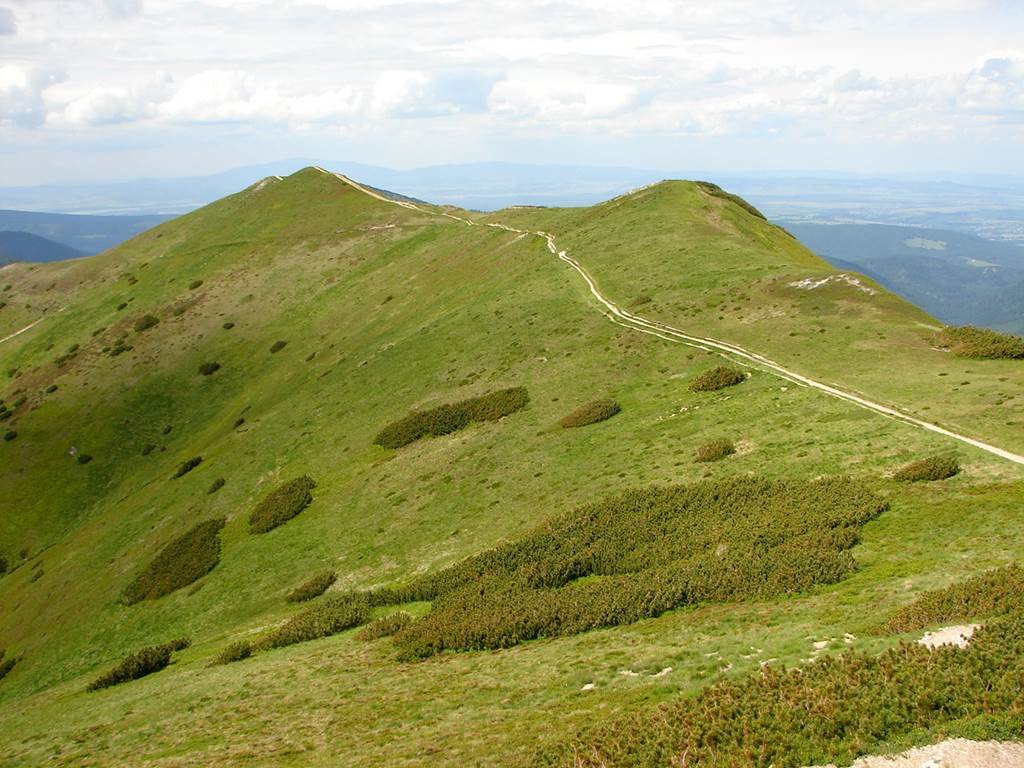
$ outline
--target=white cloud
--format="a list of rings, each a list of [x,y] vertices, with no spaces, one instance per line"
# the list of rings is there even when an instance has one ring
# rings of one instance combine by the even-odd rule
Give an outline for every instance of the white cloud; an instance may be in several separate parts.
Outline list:
[[[0,66],[0,127],[33,128],[41,125],[46,121],[47,111],[43,96],[46,90],[63,79],[62,73],[17,65]]]
[[[497,83],[490,93],[490,106],[497,114],[517,120],[563,123],[612,118],[626,112],[639,101],[639,91],[631,85],[611,82],[597,82],[551,75],[547,76],[523,76],[507,79]]]
[[[6,7],[0,6],[0,36],[14,35],[17,34],[17,23],[13,11]]]
[[[993,116],[1008,116],[1018,113],[1024,112],[1024,52],[1012,50],[992,53],[984,57],[966,77],[959,100],[960,106],[965,110],[983,113]]]

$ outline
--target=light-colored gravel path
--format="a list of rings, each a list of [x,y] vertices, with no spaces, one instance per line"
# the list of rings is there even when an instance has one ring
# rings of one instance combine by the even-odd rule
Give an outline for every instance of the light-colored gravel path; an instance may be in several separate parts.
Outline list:
[[[931,746],[915,748],[894,756],[871,756],[858,759],[850,768],[1024,768],[1024,744],[1012,742],[1001,742],[991,741],[981,742],[962,739],[950,739]],[[835,766],[828,766],[824,768],[835,768]]]

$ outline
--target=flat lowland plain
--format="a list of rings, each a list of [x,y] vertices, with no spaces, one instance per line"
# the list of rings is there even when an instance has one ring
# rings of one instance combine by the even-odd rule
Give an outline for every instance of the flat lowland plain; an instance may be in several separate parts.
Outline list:
[[[309,766],[530,765],[537,750],[587,727],[771,665],[795,666],[849,648],[878,652],[899,640],[873,631],[884,618],[923,592],[1024,557],[1020,504],[1024,496],[1024,467],[747,366],[747,381],[718,392],[691,392],[689,381],[724,358],[610,323],[577,274],[550,253],[542,237],[465,224],[440,213],[552,233],[619,305],[687,331],[737,343],[804,373],[1016,452],[1024,452],[1024,364],[962,359],[934,347],[938,322],[869,281],[832,280],[811,291],[791,284],[837,274],[784,232],[692,182],[668,182],[586,209],[517,209],[488,214],[405,208],[367,195],[336,177],[311,168],[282,180],[269,180],[84,261],[0,269],[0,339],[41,318],[34,328],[0,345],[0,394],[17,438],[0,444],[0,551],[12,569],[0,579],[0,647],[22,657],[0,686],[0,766]],[[211,667],[226,644],[254,638],[302,609],[284,599],[293,588],[325,569],[339,574],[331,593],[401,584],[526,533],[548,519],[630,488],[719,480],[741,475],[806,479],[842,475],[863,479],[889,504],[852,549],[859,569],[836,584],[773,600],[698,605],[627,625],[489,651],[446,653],[418,662],[400,662],[389,639],[357,641],[354,630]],[[198,582],[155,600],[125,605],[122,591],[162,547],[202,520],[224,517],[219,564]],[[391,450],[373,444],[379,430],[407,414],[513,387],[526,387],[530,403],[511,415]],[[184,636],[194,641],[163,672],[97,693],[85,693],[86,684],[131,651]],[[248,515],[267,492],[302,474],[316,480],[312,504],[266,535],[249,534]],[[956,450],[964,471],[939,483],[899,484],[890,475],[912,459]],[[577,429],[556,428],[564,414],[603,397],[622,405],[615,418]],[[734,441],[736,453],[712,464],[692,461],[696,448],[720,437]],[[160,322],[139,333],[133,323],[148,313]],[[204,459],[189,473],[172,480],[182,461]],[[214,359],[222,368],[203,377],[197,367]],[[422,616],[429,604],[400,606]]]

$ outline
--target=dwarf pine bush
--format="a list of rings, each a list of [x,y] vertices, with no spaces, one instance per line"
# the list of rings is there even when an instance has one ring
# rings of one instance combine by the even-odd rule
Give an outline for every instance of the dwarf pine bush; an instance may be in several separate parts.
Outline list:
[[[796,766],[835,763],[848,766],[855,758],[905,737],[942,734],[961,723],[1019,733],[1021,725],[1021,680],[1024,673],[1024,617],[1019,612],[978,629],[967,648],[949,646],[933,650],[918,644],[902,644],[879,655],[853,651],[788,670],[768,666],[741,679],[711,685],[694,696],[684,696],[584,730],[566,744],[539,752],[530,765],[594,768],[684,765],[677,757],[686,755],[685,764],[707,768],[731,768],[735,766]]]
[[[690,390],[695,392],[714,391],[737,385],[746,380],[743,372],[737,368],[726,366],[717,366],[698,375],[689,385]]]
[[[948,348],[957,356],[975,359],[1024,359],[1024,338],[1011,334],[997,332],[989,329],[972,326],[946,327],[938,335],[938,345]]]
[[[218,362],[213,361],[209,362],[205,362],[200,365],[198,370],[201,375],[208,376],[212,375],[220,369],[222,365]]]
[[[897,481],[908,482],[937,481],[952,477],[960,473],[960,466],[958,458],[952,454],[944,454],[920,459],[905,465],[895,472],[893,476]]]
[[[224,478],[216,478],[211,485],[207,491],[207,495],[212,495],[218,491],[224,486],[226,482]]]
[[[269,351],[273,354],[278,352],[286,346],[288,342],[283,340],[279,340],[274,342]]]
[[[86,689],[91,692],[99,690],[143,677],[163,669],[170,663],[173,652],[189,646],[190,642],[187,638],[155,646],[146,647],[124,658],[116,665],[91,683]]]
[[[190,472],[202,463],[203,460],[201,456],[197,456],[189,459],[182,463],[175,472],[172,479],[177,479]]]
[[[529,396],[525,387],[516,387],[422,411],[414,411],[404,418],[385,427],[375,438],[375,443],[385,448],[398,449],[427,436],[443,436],[464,428],[473,422],[496,421],[525,407],[529,401]]]
[[[534,638],[573,634],[596,628],[626,624],[693,603],[769,598],[803,591],[815,585],[838,582],[856,567],[850,550],[857,541],[862,526],[885,510],[885,503],[860,482],[844,479],[808,481],[738,478],[689,486],[656,487],[634,490],[576,510],[545,523],[519,540],[481,553],[437,573],[425,575],[399,587],[380,589],[367,596],[374,606],[433,600],[430,612],[398,632],[394,638],[404,658],[421,658],[447,649],[467,650],[509,647]]]
[[[366,597],[356,593],[348,593],[329,596],[305,608],[282,625],[270,631],[260,642],[261,647],[267,649],[276,648],[333,635],[365,623],[370,616],[370,606]]]
[[[702,463],[717,461],[735,453],[736,449],[732,441],[726,438],[721,438],[700,446],[696,451],[694,462]]]
[[[311,491],[316,485],[315,481],[304,475],[287,482],[266,496],[250,513],[249,528],[251,533],[265,533],[281,525],[301,513],[313,500]]]
[[[749,213],[763,220],[767,220],[763,213],[747,201],[741,197],[723,190],[720,186],[711,182],[703,181],[696,181],[697,186],[710,195],[729,201],[737,205]]]
[[[133,327],[136,332],[140,333],[152,328],[159,323],[159,319],[151,314],[146,314],[136,320]]]
[[[1015,563],[1004,567],[988,571],[943,589],[926,592],[911,603],[895,613],[884,625],[884,631],[902,633],[933,626],[1015,613],[1024,613],[1024,569]]]
[[[3,680],[10,672],[20,659],[13,656],[5,658],[5,651],[0,648],[0,680]]]
[[[571,428],[585,426],[606,420],[621,412],[621,407],[615,400],[605,398],[597,400],[582,406],[559,420],[559,424],[564,428]]]
[[[231,643],[225,647],[215,659],[213,663],[216,665],[220,665],[237,662],[248,658],[252,655],[253,649],[252,645],[249,641],[244,640]]]
[[[194,582],[212,570],[219,562],[221,549],[219,533],[225,524],[224,517],[200,522],[182,535],[165,545],[152,561],[124,590],[123,601],[127,604],[133,604],[143,600],[153,600]]]
[[[328,570],[317,574],[302,584],[290,591],[286,597],[287,602],[304,602],[315,598],[321,595],[337,581],[337,575],[333,570]]]
[[[370,641],[385,637],[393,636],[413,621],[413,617],[405,611],[399,611],[376,619],[367,624],[356,633],[355,638],[361,641]]]

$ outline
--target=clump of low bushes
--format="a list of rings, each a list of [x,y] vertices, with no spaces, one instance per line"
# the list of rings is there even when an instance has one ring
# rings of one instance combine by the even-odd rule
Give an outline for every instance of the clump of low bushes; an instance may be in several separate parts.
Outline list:
[[[753,766],[850,765],[857,757],[909,738],[938,741],[955,728],[969,728],[974,739],[1003,738],[1020,732],[1021,702],[1021,671],[1024,667],[1024,615],[1018,613],[995,621],[977,630],[966,648],[951,646],[934,649],[908,642],[876,655],[872,652],[849,652],[786,670],[767,665],[752,674],[706,687],[695,696],[685,695],[585,729],[557,748],[543,748],[529,763],[537,768],[683,765],[710,768]]]
[[[214,361],[205,362],[200,365],[198,370],[201,375],[208,376],[212,375],[221,368],[221,363]]]
[[[201,464],[203,460],[201,456],[197,456],[189,459],[182,463],[175,472],[172,479],[177,479],[192,471]]]
[[[152,561],[124,590],[123,601],[127,604],[132,604],[145,600],[153,600],[194,582],[211,571],[219,562],[221,550],[219,534],[225,523],[225,518],[216,518],[199,523],[177,538],[165,545]]]
[[[580,427],[600,422],[609,419],[621,411],[621,407],[615,400],[604,398],[586,404],[560,419],[559,424],[564,428],[571,428]]]
[[[220,665],[237,662],[250,657],[254,651],[251,642],[245,640],[234,642],[225,647],[215,659],[213,665]]]
[[[5,649],[0,649],[0,680],[3,680],[10,672],[20,659],[13,656],[7,658]]]
[[[975,359],[1024,359],[1024,338],[1015,335],[972,326],[951,326],[943,329],[938,335],[938,345],[949,349],[958,356]]]
[[[355,638],[361,641],[370,641],[395,635],[413,621],[412,615],[404,611],[399,611],[376,619],[367,624],[356,633]]]
[[[159,319],[153,315],[149,314],[146,314],[136,320],[133,327],[136,332],[140,333],[152,328],[159,323]]]
[[[421,658],[444,651],[506,648],[535,638],[574,634],[601,627],[621,625],[696,603],[772,598],[839,581],[857,567],[850,551],[858,540],[862,526],[885,510],[887,504],[859,480],[769,480],[745,477],[686,486],[644,488],[620,494],[549,520],[519,540],[482,552],[438,573],[423,575],[402,586],[374,590],[368,597],[375,606],[432,600],[430,612],[401,629],[394,638],[403,659]]]
[[[698,375],[689,385],[689,389],[695,392],[714,391],[737,385],[745,381],[745,374],[737,368],[723,365],[705,371]]]
[[[365,623],[370,616],[370,605],[366,596],[356,593],[346,593],[329,596],[305,608],[282,625],[270,631],[260,642],[260,647],[266,649],[278,648],[314,639],[330,636]]]
[[[216,478],[213,482],[207,491],[207,495],[212,495],[218,491],[224,486],[226,482],[224,478]]]
[[[730,440],[726,438],[720,438],[701,446],[696,450],[695,461],[699,463],[712,462],[723,459],[730,455],[734,454],[736,450],[734,443]]]
[[[18,435],[17,430],[6,430],[3,435],[3,440],[6,442],[10,442],[16,439]]]
[[[301,513],[313,500],[311,492],[317,483],[308,476],[303,475],[287,482],[263,498],[250,514],[249,527],[251,533],[266,533],[281,525]]]
[[[288,342],[283,340],[279,340],[274,342],[270,348],[270,353],[274,354],[280,351],[286,346]]]
[[[190,642],[187,637],[167,643],[144,648],[127,656],[105,673],[88,685],[87,690],[91,692],[138,679],[161,670],[169,665],[173,653],[189,646]]]
[[[398,449],[427,436],[433,437],[446,435],[464,428],[473,422],[496,421],[525,407],[530,400],[526,387],[515,387],[422,411],[414,411],[402,419],[386,426],[375,438],[375,444],[386,448]]]
[[[1024,569],[1015,563],[1004,567],[988,571],[945,588],[924,593],[911,603],[897,611],[883,626],[884,631],[899,633],[921,629],[930,626],[949,624],[980,618],[986,618],[1024,611]]]
[[[943,454],[920,459],[909,463],[897,470],[893,475],[894,479],[904,482],[925,482],[943,480],[957,475],[960,471],[959,458],[954,454]]]
[[[698,187],[708,194],[721,199],[729,201],[737,205],[750,214],[763,220],[767,220],[764,214],[742,197],[726,191],[716,184],[708,181],[696,181]]]
[[[337,581],[337,574],[332,570],[328,570],[317,574],[302,584],[290,591],[286,597],[287,602],[304,602],[320,596]]]

